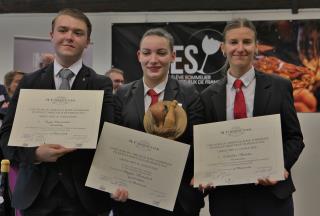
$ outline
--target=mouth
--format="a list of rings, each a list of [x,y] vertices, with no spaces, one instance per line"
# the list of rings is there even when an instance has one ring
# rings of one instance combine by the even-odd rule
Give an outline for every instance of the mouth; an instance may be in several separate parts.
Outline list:
[[[73,45],[69,44],[65,44],[61,46],[69,48],[75,48]]]
[[[159,66],[153,66],[151,67],[147,67],[149,71],[153,72],[157,72],[162,68]]]
[[[248,55],[234,55],[233,57],[236,59],[244,59],[248,57]]]

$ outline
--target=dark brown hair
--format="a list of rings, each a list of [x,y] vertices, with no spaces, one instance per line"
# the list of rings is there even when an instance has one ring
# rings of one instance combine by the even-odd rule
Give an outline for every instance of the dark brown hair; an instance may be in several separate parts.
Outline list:
[[[4,79],[4,84],[7,89],[7,91],[9,87],[13,81],[15,76],[18,75],[24,75],[25,73],[18,70],[12,70],[14,71],[9,71],[9,72],[5,74]]]
[[[255,40],[256,42],[257,38],[257,32],[255,27],[251,21],[245,18],[237,18],[232,20],[228,22],[227,23],[224,29],[223,34],[223,41],[225,42],[226,33],[230,30],[237,28],[244,27],[248,28],[254,32]]]
[[[142,41],[145,37],[150,36],[156,36],[163,37],[168,40],[169,44],[170,51],[173,52],[174,40],[173,36],[167,31],[165,29],[161,28],[154,28],[147,30],[142,37],[140,41],[140,45]]]
[[[80,20],[84,22],[86,25],[88,30],[87,34],[88,38],[90,38],[92,30],[92,26],[90,21],[88,17],[81,11],[77,9],[72,8],[68,8],[66,9],[62,9],[62,10],[58,12],[58,14],[52,21],[52,33],[54,30],[55,22],[58,17],[62,15],[67,15]]]

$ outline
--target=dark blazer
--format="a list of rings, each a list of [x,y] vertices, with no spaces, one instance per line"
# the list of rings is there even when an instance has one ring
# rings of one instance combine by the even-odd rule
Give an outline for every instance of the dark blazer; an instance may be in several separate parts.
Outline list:
[[[53,69],[53,63],[47,67],[30,74],[25,75],[12,99],[6,116],[3,125],[1,132],[1,146],[6,157],[11,160],[15,160],[19,162],[19,172],[12,200],[13,206],[18,209],[26,209],[32,204],[41,191],[45,190],[47,178],[47,174],[54,163],[49,163],[43,162],[39,164],[35,164],[35,152],[36,148],[29,148],[11,147],[7,146],[14,118],[19,95],[20,89],[55,89]],[[69,180],[73,183],[74,190],[82,203],[89,213],[95,214],[106,211],[110,208],[110,195],[91,188],[85,187],[85,182],[95,151],[96,150],[81,150],[79,149],[60,158],[56,163],[60,163],[66,165],[68,169]],[[96,74],[93,70],[83,65],[76,77],[72,86],[72,90],[104,90],[104,95],[103,106],[101,115],[100,132],[104,121],[113,122],[112,87],[112,81],[104,76]]]
[[[276,75],[267,74],[257,71],[255,72],[256,78],[256,84],[254,101],[253,116],[261,116],[275,114],[280,114],[281,116],[282,135],[284,155],[284,166],[288,172],[297,160],[304,147],[303,138],[299,123],[293,102],[294,102],[292,93],[293,91],[292,86],[290,81]],[[217,122],[226,120],[226,91],[227,77],[210,86],[201,93],[201,99],[205,108],[206,122]],[[276,197],[284,199],[288,197],[296,190],[290,174],[288,179],[280,182],[274,186],[269,187]]]
[[[0,120],[4,120],[3,119],[7,111],[7,108],[1,108],[1,105],[2,107],[3,103],[11,101],[10,100],[10,98],[8,94],[4,85],[0,84],[0,98],[1,96],[0,100]]]
[[[7,93],[6,89],[4,85],[0,84],[0,98],[1,96],[0,101],[0,127],[2,123],[2,121],[7,111],[7,108],[1,108],[1,107],[5,102],[9,102],[10,99]],[[3,155],[1,149],[0,150],[0,160],[4,159],[3,158]]]
[[[181,103],[183,108],[187,113],[188,123],[186,131],[178,140],[187,144],[191,145],[189,156],[184,172],[181,185],[180,187],[176,204],[178,203],[186,212],[193,215],[201,209],[204,204],[202,195],[195,189],[189,186],[191,180],[193,176],[193,149],[192,145],[193,135],[193,125],[203,123],[203,107],[200,101],[199,93],[197,91],[194,86],[174,79],[169,78],[166,87],[165,86],[164,100],[176,100]],[[144,87],[142,79],[141,79],[122,86],[115,95],[115,100],[117,107],[116,119],[119,118],[117,122],[123,126],[141,131],[145,131],[143,125],[143,118],[145,113],[144,100]],[[131,200],[128,200],[125,208],[130,208],[130,204]]]

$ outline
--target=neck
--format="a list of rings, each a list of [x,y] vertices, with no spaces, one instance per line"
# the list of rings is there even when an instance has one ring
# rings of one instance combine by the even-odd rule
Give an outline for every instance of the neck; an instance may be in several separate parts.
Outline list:
[[[80,59],[78,58],[74,58],[64,59],[62,60],[61,58],[57,58],[57,62],[62,66],[65,68],[68,68],[72,65]]]
[[[164,79],[158,80],[146,79],[148,78],[144,77],[144,81],[146,85],[150,88],[154,88],[155,87],[165,80],[166,76]]]
[[[249,71],[251,67],[251,65],[248,67],[230,67],[229,72],[233,77],[238,78],[239,78]]]

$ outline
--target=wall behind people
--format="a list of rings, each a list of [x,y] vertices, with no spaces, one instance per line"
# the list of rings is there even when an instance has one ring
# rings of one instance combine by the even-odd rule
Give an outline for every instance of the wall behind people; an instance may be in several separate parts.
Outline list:
[[[93,25],[93,31],[91,39],[93,43],[93,67],[98,73],[103,74],[107,68],[111,68],[111,51],[112,23],[131,23],[154,22],[192,22],[225,21],[235,17],[246,17],[252,20],[303,19],[320,19],[320,9],[312,9],[308,10],[299,10],[299,14],[291,14],[291,10],[255,11],[238,11],[214,12],[210,11],[206,12],[160,12],[116,13],[87,13]],[[22,36],[45,37],[49,38],[50,26],[48,25],[55,14],[0,14],[0,29],[2,29],[0,36],[0,63],[1,67],[0,72],[0,83],[3,83],[3,78],[5,72],[12,70],[13,64],[13,41],[14,36]],[[296,200],[296,212],[312,211],[316,213],[304,214],[310,216],[317,215],[317,205],[309,206],[314,202],[307,202],[315,197],[311,194],[317,195],[320,191],[319,187],[314,187],[307,196],[303,191],[305,184],[299,179],[304,179],[305,182],[309,182],[319,178],[320,174],[316,172],[319,161],[316,163],[312,163],[316,158],[319,159],[315,154],[312,158],[309,158],[308,152],[316,154],[317,150],[311,148],[319,143],[314,140],[309,138],[305,140],[306,148],[302,154],[301,165],[297,166],[293,172],[298,190],[295,194]],[[320,118],[319,113],[314,113],[312,119],[316,122],[320,122]],[[319,176],[315,178],[312,176],[304,176],[309,173]],[[305,136],[311,136],[317,133],[305,134]],[[304,129],[303,120],[301,120],[302,130]],[[208,215],[206,210],[202,215]],[[305,203],[301,203],[300,200],[305,200]],[[130,71],[125,72],[130,74]]]
[[[291,14],[291,10],[253,11],[233,11],[219,12],[207,11],[185,12],[162,12],[110,13],[89,13],[87,14],[91,20],[94,27],[91,39],[93,43],[93,68],[99,73],[103,74],[106,68],[111,68],[111,42],[112,32],[111,34],[112,23],[132,23],[155,22],[190,22],[194,21],[198,22],[217,21],[224,21],[229,20],[233,17],[246,17],[252,20],[300,19],[320,19],[320,9],[301,9],[298,14]],[[14,36],[28,36],[45,38],[49,38],[50,27],[46,24],[53,18],[54,14],[0,14],[0,28],[6,31],[1,31],[0,48],[1,46],[0,57],[0,63],[1,67],[0,74],[1,79],[6,71],[12,70],[13,66],[13,41]]]

